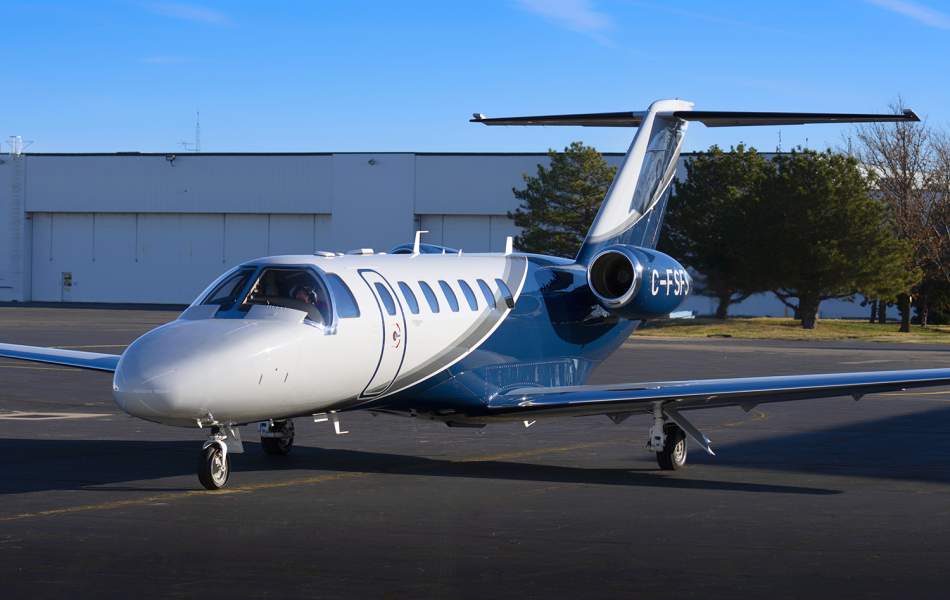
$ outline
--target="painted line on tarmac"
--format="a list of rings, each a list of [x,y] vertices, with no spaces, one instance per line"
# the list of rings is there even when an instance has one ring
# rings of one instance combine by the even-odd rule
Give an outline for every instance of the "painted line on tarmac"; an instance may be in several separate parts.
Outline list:
[[[378,473],[370,472],[349,472],[307,477],[288,480],[241,485],[214,491],[202,490],[194,490],[154,495],[136,499],[122,500],[39,511],[0,517],[0,522],[5,522],[89,512],[110,510],[122,508],[164,504],[192,498],[249,493],[298,486],[318,484],[347,479],[358,479],[368,477]],[[603,441],[583,444],[470,457],[461,459],[455,462],[483,462],[537,456],[613,444],[618,442]],[[419,467],[424,467],[426,463],[420,463]]]
[[[93,418],[109,417],[113,414],[105,413],[76,413],[60,412],[12,411],[10,412],[0,412],[0,420],[22,421],[59,420]]]

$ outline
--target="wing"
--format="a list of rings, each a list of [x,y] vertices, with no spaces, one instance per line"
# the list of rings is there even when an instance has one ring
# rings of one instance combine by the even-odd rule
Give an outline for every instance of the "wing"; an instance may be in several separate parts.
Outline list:
[[[55,348],[18,345],[0,343],[0,357],[9,358],[74,367],[101,371],[114,372],[121,356],[115,355],[87,352]]]
[[[632,414],[652,413],[656,407],[682,427],[688,434],[710,453],[709,440],[679,415],[679,411],[728,406],[741,406],[746,410],[763,403],[845,396],[852,396],[857,399],[866,394],[933,386],[950,385],[950,369],[891,371],[697,380],[640,383],[599,386],[578,386],[547,388],[520,388],[495,397],[488,405],[488,415],[494,418],[526,420],[544,416],[581,416],[606,414],[618,421]]]

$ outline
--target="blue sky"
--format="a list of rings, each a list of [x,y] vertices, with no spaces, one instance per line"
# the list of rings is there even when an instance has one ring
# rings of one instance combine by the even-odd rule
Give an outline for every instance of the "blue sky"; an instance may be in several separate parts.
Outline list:
[[[196,110],[200,109],[203,151],[541,151],[580,139],[605,151],[625,150],[630,130],[563,128],[488,128],[467,123],[472,111],[497,116],[643,109],[653,98],[678,97],[694,101],[698,109],[881,112],[898,97],[935,125],[950,126],[950,5],[932,0],[841,0],[829,2],[570,0],[508,0],[473,2],[166,2],[162,1],[8,2],[1,3],[5,50],[0,69],[0,136],[19,134],[33,142],[30,152],[182,151],[181,140],[192,140]],[[768,151],[776,148],[778,128],[707,129],[694,124],[686,141],[686,150],[746,142]],[[830,126],[782,127],[782,146],[841,147],[847,128]]]

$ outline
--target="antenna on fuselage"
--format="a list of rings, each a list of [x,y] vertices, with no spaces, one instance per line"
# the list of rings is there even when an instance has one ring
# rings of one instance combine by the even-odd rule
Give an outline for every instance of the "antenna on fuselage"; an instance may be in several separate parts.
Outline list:
[[[430,232],[427,230],[419,230],[415,232],[415,237],[413,247],[412,256],[416,256],[420,254],[420,250],[421,238],[422,234]]]
[[[505,246],[505,255],[511,255],[513,252],[513,236],[507,236]]]

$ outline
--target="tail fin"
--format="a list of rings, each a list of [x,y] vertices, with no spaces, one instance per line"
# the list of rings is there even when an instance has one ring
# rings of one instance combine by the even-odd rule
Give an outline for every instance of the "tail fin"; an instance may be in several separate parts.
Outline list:
[[[644,112],[622,112],[502,118],[488,118],[476,113],[471,121],[491,125],[568,125],[622,127],[639,127],[578,254],[577,261],[585,264],[604,246],[619,243],[655,248],[688,121],[698,121],[709,127],[736,126],[791,125],[810,123],[845,123],[899,121],[919,121],[918,116],[909,110],[891,115],[816,113],[692,111],[693,104],[680,100],[658,100]]]
[[[585,263],[598,251],[608,245],[617,243],[630,244],[652,248],[656,246],[668,195],[674,177],[687,122],[675,116],[674,112],[692,110],[692,103],[676,100],[662,100],[653,103],[642,117],[639,127],[598,212],[577,257],[577,261]]]

